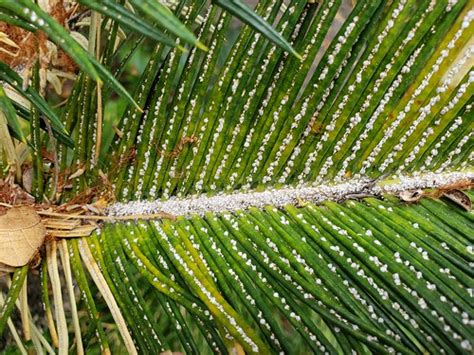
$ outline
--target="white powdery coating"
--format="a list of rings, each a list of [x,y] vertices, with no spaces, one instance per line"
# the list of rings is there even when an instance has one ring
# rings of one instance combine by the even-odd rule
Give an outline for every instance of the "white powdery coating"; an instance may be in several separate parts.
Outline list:
[[[451,184],[468,179],[474,179],[474,172],[465,172],[435,173],[415,173],[411,176],[400,175],[396,177],[397,182],[380,185],[370,184],[371,180],[367,178],[353,179],[340,184],[296,187],[289,187],[278,189],[272,189],[262,192],[238,192],[230,194],[223,193],[213,196],[200,195],[183,198],[172,197],[166,200],[146,201],[133,201],[126,203],[117,203],[109,207],[107,212],[109,216],[142,215],[164,212],[179,216],[187,216],[195,214],[202,215],[208,212],[214,213],[231,212],[253,207],[262,208],[270,205],[278,208],[290,204],[297,204],[301,201],[316,203],[328,200],[340,200],[357,193],[372,194],[379,194],[386,193],[395,194],[399,192],[413,189],[434,188]]]

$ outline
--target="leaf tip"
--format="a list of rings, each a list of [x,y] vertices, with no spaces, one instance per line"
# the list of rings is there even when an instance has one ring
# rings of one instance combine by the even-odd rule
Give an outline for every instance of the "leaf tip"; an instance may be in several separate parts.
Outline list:
[[[141,113],[145,112],[144,111],[138,104],[138,103],[134,101],[134,104],[137,110]]]
[[[209,50],[208,47],[201,42],[199,41],[196,42],[196,47],[206,52]]]
[[[292,53],[298,60],[302,61],[303,59],[303,57],[297,52],[293,50]]]

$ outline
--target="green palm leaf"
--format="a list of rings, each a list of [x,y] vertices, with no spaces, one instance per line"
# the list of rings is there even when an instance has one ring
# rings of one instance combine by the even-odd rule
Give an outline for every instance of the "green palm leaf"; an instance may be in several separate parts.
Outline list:
[[[113,34],[104,47],[104,62],[109,66],[119,59],[115,73],[128,73],[127,63],[139,63],[140,75],[131,81],[134,105],[126,102],[111,125],[108,141],[99,138],[99,129],[108,127],[98,118],[114,101],[84,73],[79,74],[60,118],[74,139],[74,149],[59,143],[55,147],[67,185],[60,189],[39,159],[35,177],[61,213],[95,211],[89,222],[103,220],[92,236],[49,243],[42,267],[41,288],[47,322],[31,339],[24,344],[41,353],[47,338],[61,352],[88,351],[142,353],[182,352],[191,353],[404,353],[472,353],[472,232],[474,220],[469,204],[473,196],[472,141],[472,4],[468,1],[359,1],[339,20],[348,3],[338,0],[315,3],[273,0],[258,1],[254,16],[241,1],[218,1],[200,6],[191,1],[172,2],[131,1],[138,14],[142,13],[188,43],[206,43],[208,52],[194,47],[186,52],[177,47],[129,40],[117,51],[118,25],[158,41],[158,33],[125,11],[127,5],[105,1],[111,12],[89,4],[107,17]],[[236,31],[230,14],[252,24]],[[100,212],[104,199],[117,199]],[[178,19],[189,29],[178,34]],[[103,75],[111,75],[95,62],[94,68]],[[77,307],[61,302],[67,296]],[[12,313],[13,301],[4,306]],[[299,59],[287,52],[302,54]]]

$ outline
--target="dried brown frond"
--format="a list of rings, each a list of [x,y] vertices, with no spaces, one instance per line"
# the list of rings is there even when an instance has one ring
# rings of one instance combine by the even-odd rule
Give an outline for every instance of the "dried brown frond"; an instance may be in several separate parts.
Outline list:
[[[421,189],[404,191],[399,194],[400,200],[410,203],[415,203],[424,198],[429,197],[427,198],[437,199],[444,197],[450,200],[462,208],[468,211],[472,209],[472,202],[467,194],[466,194],[461,190],[468,190],[474,188],[474,180],[470,179],[466,179],[450,184],[445,185],[436,189],[426,190]]]
[[[0,179],[0,203],[8,205],[18,205],[22,204],[29,205],[34,204],[34,198],[28,193],[24,190],[18,185],[14,183],[13,178],[8,178],[4,180]],[[0,215],[5,213],[7,209],[5,206],[0,206]]]
[[[2,41],[1,46],[3,50],[0,51],[0,60],[13,68],[20,66],[30,67],[32,63],[37,57],[38,40],[35,35],[21,28],[0,21],[0,31],[7,38],[15,44],[15,46],[10,45],[4,41]]]
[[[41,30],[35,33],[31,33],[21,28],[0,21],[0,31],[7,40],[0,42],[0,60],[7,64],[13,68],[30,68],[39,57],[42,68],[54,68],[69,73],[75,73],[77,70],[77,66],[71,58],[60,48],[56,48],[52,52],[52,46],[47,45],[48,38]],[[67,23],[73,9],[66,9],[63,1],[58,1],[51,9],[50,15],[63,26],[67,28]]]
[[[465,179],[452,184],[445,185],[439,188],[425,193],[425,197],[426,196],[437,199],[442,196],[447,192],[455,190],[466,190],[474,188],[474,180],[469,179]]]

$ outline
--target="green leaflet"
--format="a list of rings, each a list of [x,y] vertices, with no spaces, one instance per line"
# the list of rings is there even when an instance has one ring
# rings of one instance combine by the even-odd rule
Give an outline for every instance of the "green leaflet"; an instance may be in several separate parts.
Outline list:
[[[81,0],[80,3],[110,18],[133,31],[153,39],[161,43],[171,46],[176,46],[176,43],[170,38],[160,31],[141,19],[137,18],[134,14],[131,13],[121,5],[112,0],[103,0],[99,1],[85,0]]]
[[[8,23],[12,25],[17,26],[31,32],[33,32],[37,30],[36,26],[28,22],[11,13],[7,10],[8,11],[2,10],[0,10],[0,21],[2,21]]]
[[[207,47],[197,39],[193,33],[173,14],[169,8],[158,1],[146,0],[131,0],[132,4],[155,20],[159,24],[187,42],[194,45],[203,50],[207,50]]]
[[[241,0],[213,0],[214,3],[223,8],[249,25],[257,31],[261,33],[270,40],[285,50],[291,53],[298,58],[301,59],[301,57],[285,39],[269,24],[256,14]]]
[[[37,108],[42,113],[43,113],[50,123],[54,133],[56,134],[57,138],[67,145],[72,147],[74,143],[58,117],[45,100],[38,94],[36,90],[29,86],[25,89],[23,89],[23,82],[20,76],[7,65],[4,63],[0,62],[0,78],[10,85],[19,93],[29,100],[33,106]]]
[[[32,155],[33,175],[31,192],[35,198],[41,200],[45,191],[44,168],[42,153],[43,143],[41,139],[41,110],[33,106],[29,113],[30,128],[31,134],[31,144],[33,148],[31,155]],[[32,88],[34,88],[33,94],[39,91],[40,80],[39,75],[39,64],[37,61],[33,68],[31,83]]]
[[[21,128],[21,125],[14,108],[12,103],[10,99],[6,94],[2,86],[0,86],[0,109],[5,115],[7,119],[8,123],[15,137],[22,142],[26,143],[26,139]]]
[[[9,318],[14,309],[17,299],[24,284],[28,271],[29,266],[25,265],[14,272],[9,291],[6,297],[5,301],[0,310],[0,334],[3,334]]]

